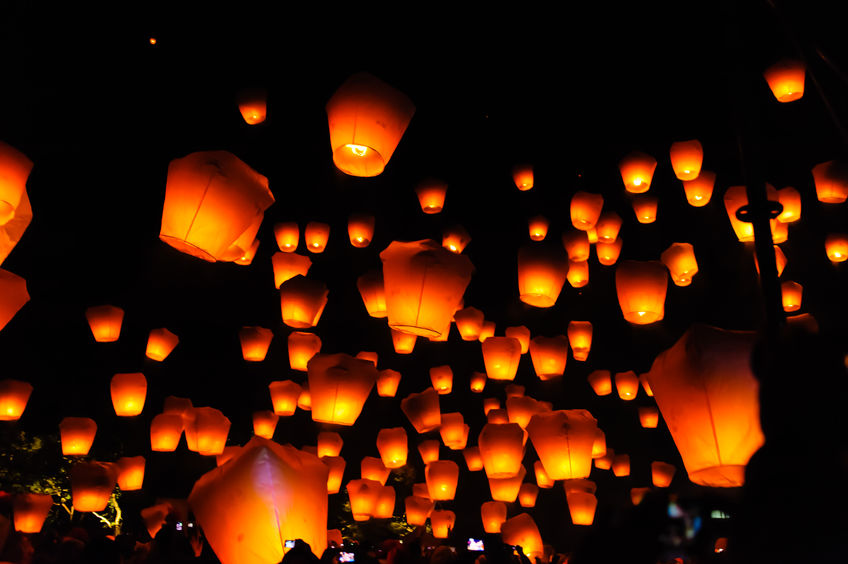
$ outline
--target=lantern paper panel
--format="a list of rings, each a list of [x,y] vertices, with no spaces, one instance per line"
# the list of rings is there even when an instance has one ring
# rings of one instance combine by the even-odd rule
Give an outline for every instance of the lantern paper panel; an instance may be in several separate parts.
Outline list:
[[[353,425],[361,412],[365,402],[377,379],[377,369],[371,362],[351,357],[345,353],[329,354],[318,353],[308,362],[308,380],[312,398],[312,421],[324,423],[331,423],[348,426]]]
[[[530,343],[530,354],[532,362],[536,375],[541,381],[549,380],[558,376],[562,376],[565,370],[568,353],[568,338],[564,335],[560,335],[553,337],[548,337],[538,336],[533,338]]]
[[[454,526],[456,520],[456,516],[454,512],[449,510],[434,510],[430,515],[431,528],[433,533],[433,537],[439,539],[447,539]]]
[[[500,533],[502,524],[506,521],[507,515],[507,507],[505,503],[500,501],[488,501],[481,504],[481,517],[485,533]]]
[[[406,431],[403,427],[381,429],[378,433],[376,443],[379,452],[384,465],[390,469],[399,468],[405,465],[408,457],[408,439]]]
[[[273,332],[269,329],[256,326],[246,326],[239,330],[239,336],[244,360],[251,362],[260,362],[264,360],[273,337]]]
[[[485,424],[478,437],[478,447],[483,460],[484,468],[488,477],[493,478],[509,478],[515,476],[520,470],[524,454],[525,432],[518,423],[507,423],[502,424],[490,423]]]
[[[429,517],[433,510],[435,502],[428,498],[416,496],[407,496],[405,500],[406,522],[412,526],[424,526],[428,517]]]
[[[119,373],[114,375],[111,381],[111,396],[113,405],[116,415],[124,417],[129,417],[139,415],[143,410],[145,402],[147,390],[147,381],[145,377],[142,373]]]
[[[289,416],[293,415],[297,407],[297,402],[302,389],[300,385],[290,380],[272,382],[268,385],[274,413],[280,416]]]
[[[60,436],[63,455],[87,455],[93,443],[97,430],[97,424],[93,419],[76,417],[64,417],[60,423]]]
[[[515,502],[517,498],[527,470],[521,465],[517,474],[513,477],[499,478],[488,477],[490,492],[493,500],[510,503]]]
[[[298,275],[306,276],[311,268],[312,262],[309,257],[292,252],[277,252],[272,257],[272,265],[275,286],[278,290],[282,284],[288,280]]]
[[[501,534],[503,542],[508,545],[521,546],[525,555],[533,562],[537,558],[542,559],[544,554],[544,549],[541,536],[533,518],[528,513],[521,513],[505,521],[501,527]]]
[[[391,470],[384,465],[381,459],[373,457],[363,457],[360,464],[361,477],[364,479],[378,482],[381,486],[385,485],[391,472]]]
[[[32,212],[29,199],[26,191],[26,184],[34,163],[21,152],[0,140],[0,265],[4,261],[19,240],[32,218]]]
[[[111,463],[91,461],[89,462],[77,462],[71,469],[70,474],[72,502],[74,510],[82,512],[95,512],[105,510],[116,484],[118,475],[115,465]]]
[[[589,411],[578,409],[544,412],[534,415],[527,427],[528,434],[548,476],[554,480],[578,478],[587,478],[591,472],[593,447],[598,429],[597,422]]]
[[[283,283],[280,287],[281,316],[284,323],[290,327],[298,329],[310,328],[317,325],[327,303],[329,291],[323,282],[297,275]]]

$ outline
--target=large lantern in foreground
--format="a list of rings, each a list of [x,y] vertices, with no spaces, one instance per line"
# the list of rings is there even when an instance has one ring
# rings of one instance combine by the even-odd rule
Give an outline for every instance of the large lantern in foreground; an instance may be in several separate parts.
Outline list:
[[[114,464],[110,463],[92,461],[90,462],[78,462],[71,468],[71,489],[73,506],[74,510],[82,512],[101,511],[105,509],[108,503],[117,482],[117,470]]]
[[[86,311],[86,316],[94,338],[96,342],[113,342],[118,340],[120,334],[124,312],[121,308],[109,305],[89,307]]]
[[[160,362],[165,360],[177,345],[179,341],[178,336],[165,328],[151,329],[148,339],[146,350],[146,356],[151,359]]]
[[[592,464],[592,451],[598,429],[597,422],[588,411],[579,409],[544,412],[534,415],[527,427],[530,438],[548,476],[554,480],[580,478],[588,478]]]
[[[403,93],[369,73],[361,72],[350,77],[338,88],[326,105],[333,161],[338,169],[351,176],[370,177],[379,175],[388,163],[415,112],[415,107],[410,99]]]
[[[14,421],[19,419],[23,413],[25,409],[33,389],[31,384],[19,380],[11,379],[0,380],[0,421]]]
[[[501,534],[504,543],[508,545],[521,546],[525,555],[533,562],[537,558],[542,559],[544,553],[544,549],[541,536],[533,518],[528,513],[522,513],[505,521],[501,527]]]
[[[13,502],[13,518],[15,530],[24,533],[39,533],[53,504],[53,499],[51,495],[34,493],[19,493],[14,495]]]
[[[126,417],[139,415],[142,412],[145,402],[147,390],[147,381],[145,377],[142,373],[120,373],[114,375],[111,381],[111,394],[113,406],[117,415]]]
[[[269,329],[257,326],[246,326],[239,330],[239,337],[244,360],[251,362],[260,362],[264,360],[273,337],[273,332]]]
[[[362,410],[364,404],[377,378],[377,369],[371,362],[351,357],[345,353],[329,354],[318,353],[308,362],[308,376],[309,386],[312,396],[312,419],[317,422],[330,423],[349,426],[354,424]]]
[[[628,322],[639,325],[649,324],[663,319],[665,299],[667,290],[667,272],[665,267],[660,261],[652,261],[642,262],[629,260],[621,263],[616,269],[616,287],[619,303],[624,317]]]
[[[567,277],[568,267],[568,259],[561,249],[556,249],[551,246],[533,245],[528,247],[522,247],[518,252],[518,282],[519,298],[523,302],[536,307],[551,307],[555,304]]]
[[[383,265],[383,273],[389,326],[397,330],[427,337],[439,337],[450,324],[450,320],[461,301],[466,288],[470,282],[473,266],[468,257],[450,252],[430,239],[412,242],[393,241],[380,255]]]
[[[802,61],[794,59],[784,59],[772,65],[764,71],[764,77],[776,99],[780,102],[785,103],[791,102],[802,98],[804,93],[805,73],[805,65]]]
[[[677,446],[690,479],[696,484],[717,487],[734,487],[743,485],[745,466],[752,455],[764,442],[759,419],[758,382],[751,369],[751,357],[755,336],[754,332],[731,332],[696,323],[675,344],[655,359],[648,377],[659,408]]]

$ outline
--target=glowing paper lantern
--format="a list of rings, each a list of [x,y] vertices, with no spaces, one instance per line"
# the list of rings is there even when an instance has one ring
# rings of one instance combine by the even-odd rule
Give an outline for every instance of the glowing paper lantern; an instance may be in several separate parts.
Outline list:
[[[294,253],[297,248],[299,240],[299,228],[296,222],[283,222],[274,225],[274,229],[275,239],[281,252]]]
[[[509,337],[488,337],[482,345],[482,351],[487,377],[494,380],[513,380],[516,374],[521,355],[521,345],[517,339]]]
[[[611,470],[613,460],[615,456],[614,450],[610,448],[607,448],[607,452],[602,456],[594,458],[594,464],[596,468],[604,470]]]
[[[573,525],[587,526],[592,525],[597,505],[597,499],[594,493],[578,491],[571,491],[566,494],[569,511]]]
[[[254,326],[245,326],[239,332],[239,336],[244,360],[252,362],[260,362],[264,360],[267,354],[268,349],[273,338],[273,334],[271,330],[262,327]]]
[[[480,393],[484,390],[487,379],[485,372],[473,372],[470,378],[470,388],[472,392],[476,393]]]
[[[111,395],[113,406],[117,415],[126,417],[139,415],[143,409],[145,401],[147,389],[147,383],[146,379],[142,373],[120,373],[114,375],[111,381]]]
[[[609,243],[597,242],[596,249],[598,260],[601,265],[609,266],[616,263],[620,255],[623,244],[623,240],[621,238]]]
[[[428,179],[421,182],[415,189],[422,211],[426,214],[436,214],[441,212],[444,206],[447,188],[447,184],[439,180],[433,179]]]
[[[653,485],[657,487],[669,487],[673,479],[676,469],[674,465],[659,461],[651,462],[652,480]]]
[[[839,233],[831,233],[833,234],[828,234],[825,240],[825,248],[828,259],[834,263],[845,262],[848,258],[848,235]]]
[[[730,186],[724,194],[724,198],[725,209],[732,227],[737,237],[740,242],[750,242],[754,241],[753,224],[744,222],[735,217],[738,209],[748,204],[747,194],[745,186]],[[769,222],[772,234],[772,238],[775,243],[783,243],[787,238],[788,234],[788,230],[785,224],[782,224],[775,219],[771,219]],[[773,186],[766,184],[768,201],[778,201],[779,197],[777,191]]]
[[[385,318],[387,314],[383,277],[381,272],[376,270],[371,270],[357,278],[357,286],[368,314],[372,317],[379,318]]]
[[[307,250],[313,253],[318,254],[323,253],[327,245],[330,233],[330,226],[325,223],[312,221],[306,224],[304,231],[304,240]]]
[[[364,72],[355,74],[346,80],[333,95],[326,106],[334,165],[343,172],[352,176],[371,177],[379,175],[388,163],[415,111],[415,107],[406,95],[372,75]]]
[[[786,257],[782,250],[778,245],[774,245],[775,255],[775,259],[777,274],[779,278],[782,274],[784,269],[787,263]],[[760,273],[758,261],[756,253],[754,256],[754,261],[756,270],[758,274]]]
[[[231,423],[229,419],[219,410],[209,407],[194,407],[192,411],[195,419],[185,427],[188,448],[202,455],[213,456],[223,453]]]
[[[53,499],[51,495],[34,493],[19,493],[14,495],[13,500],[13,518],[15,531],[26,533],[39,533],[53,505]]]
[[[803,287],[798,283],[790,281],[785,281],[781,284],[782,302],[784,311],[788,313],[800,310],[802,301]]]
[[[794,59],[785,59],[774,64],[764,71],[764,77],[776,99],[780,102],[785,103],[791,102],[802,98],[804,93],[805,69],[805,65],[802,61]]]
[[[567,276],[568,261],[561,251],[557,251],[552,247],[535,246],[529,247],[522,247],[518,252],[518,278],[519,296],[522,302],[537,307],[552,307],[556,302]]]
[[[715,184],[716,174],[710,171],[702,170],[696,179],[683,181],[684,190],[688,203],[694,207],[703,207],[709,203]]]
[[[555,480],[551,479],[548,475],[544,468],[543,464],[539,461],[534,461],[534,471],[537,485],[541,488],[548,489],[553,487],[555,483]]]
[[[160,235],[160,239],[181,252],[209,261],[233,261],[242,257],[253,243],[267,208],[274,203],[274,197],[268,187],[267,178],[259,174],[234,155],[225,151],[194,152],[182,158],[172,160],[169,165]]]
[[[666,269],[662,263],[658,261],[641,262],[628,260],[621,263],[616,269],[616,287],[619,303],[625,320],[633,324],[640,325],[649,324],[664,319],[664,306],[667,288],[667,274]]]
[[[630,475],[630,459],[628,454],[617,454],[613,458],[612,467],[613,472],[616,477],[625,477]]]
[[[357,248],[364,248],[369,246],[374,234],[374,229],[375,219],[373,215],[363,214],[353,214],[349,217],[348,224],[348,232],[351,245]]]
[[[568,265],[568,270],[566,278],[569,284],[574,288],[581,288],[586,286],[589,282],[589,271],[588,262],[576,262],[569,260]]]
[[[0,226],[5,226],[14,220],[17,212],[24,200],[28,207],[29,201],[26,195],[26,183],[34,163],[22,153],[4,142],[0,141]],[[2,256],[3,260],[8,254],[8,250]]]
[[[280,287],[281,313],[283,322],[291,327],[300,329],[314,327],[319,321],[327,302],[328,292],[326,285],[322,282],[305,278],[301,275],[297,275],[283,283]]]
[[[416,496],[409,496],[405,498],[405,510],[407,523],[412,526],[424,526],[434,507],[434,502],[428,498]]]
[[[192,512],[217,558],[224,564],[243,563],[280,562],[285,552],[284,539],[301,539],[313,547],[325,547],[327,534],[327,468],[317,457],[296,449],[290,445],[282,445],[254,436],[236,457],[226,464],[203,475],[194,485],[188,499]]]
[[[573,195],[570,204],[570,213],[572,224],[576,229],[583,231],[588,231],[595,228],[596,224],[599,220],[604,201],[602,195],[579,191]]]
[[[446,413],[442,414],[442,423],[440,427],[440,433],[442,440],[447,447],[452,450],[463,450],[466,446],[470,428],[464,421],[462,413],[454,412],[456,413]]]
[[[570,230],[562,234],[562,242],[570,261],[577,262],[583,262],[587,261],[590,255],[591,245],[586,231]]]
[[[675,142],[671,145],[670,156],[672,167],[676,177],[680,180],[685,181],[690,181],[695,179],[699,176],[703,160],[703,148],[701,144],[697,139],[687,141]]]
[[[386,519],[393,517],[395,503],[396,499],[396,495],[394,487],[384,485],[378,493],[373,515],[372,515],[373,518]]]
[[[350,426],[356,421],[377,378],[377,369],[371,362],[351,357],[345,353],[330,354],[319,353],[308,362],[308,380],[312,398],[312,421]]]
[[[639,387],[639,380],[637,375],[632,371],[615,374],[615,385],[620,398],[627,401],[635,399],[638,393]]]
[[[181,436],[183,428],[183,422],[181,414],[165,413],[157,415],[151,420],[150,431],[151,450],[159,452],[173,452],[178,446]]]
[[[255,239],[250,245],[248,249],[244,251],[242,255],[238,258],[232,261],[239,265],[250,265],[255,257],[257,251],[260,243],[258,239]]]
[[[578,409],[544,412],[534,415],[527,427],[528,434],[548,476],[554,480],[580,478],[587,478],[591,470],[593,448],[598,431],[597,422],[587,410]]]
[[[824,203],[844,203],[848,197],[848,163],[834,160],[818,164],[812,170],[818,200]]]
[[[619,168],[626,191],[636,194],[640,194],[648,191],[651,183],[652,177],[657,165],[656,159],[649,155],[638,151],[634,151],[623,158],[619,163]]]
[[[394,349],[397,354],[410,354],[413,352],[417,337],[416,335],[407,333],[393,329],[391,329],[391,335]]]
[[[782,223],[792,223],[801,219],[801,197],[799,192],[794,187],[788,186],[777,191],[778,195],[778,199],[784,210],[778,215],[777,220]]]
[[[488,477],[491,496],[493,500],[512,503],[516,501],[517,497],[526,474],[526,470],[522,465],[515,476],[506,478],[498,478]]]
[[[372,363],[376,367],[378,363],[378,358],[379,358],[377,353],[372,351],[360,351],[355,357],[355,358],[368,361]]]
[[[483,406],[484,414],[488,416],[491,411],[496,410],[500,408],[500,400],[496,398],[485,398],[483,401]]]
[[[279,416],[272,411],[264,410],[254,412],[252,418],[254,434],[267,439],[273,439],[274,434],[279,418]]]
[[[315,334],[304,332],[292,332],[287,339],[289,359],[291,370],[306,371],[308,361],[321,350],[321,339]]]
[[[450,325],[450,321],[470,280],[473,266],[467,256],[454,254],[430,240],[405,243],[394,241],[380,254],[382,260],[389,326],[397,330],[427,337],[439,337]]]
[[[14,421],[19,419],[22,415],[25,409],[33,389],[31,384],[19,380],[11,379],[0,380],[0,421]]]
[[[646,194],[642,195],[633,196],[632,203],[634,213],[638,222],[642,224],[649,224],[655,222],[657,217],[658,199],[654,196]]]
[[[720,537],[716,539],[714,546],[714,552],[718,554],[723,552],[727,549],[728,539],[725,537]]]
[[[568,338],[574,359],[578,361],[587,361],[591,347],[593,331],[592,323],[587,321],[573,321],[569,322],[567,332]]]
[[[478,337],[478,341],[482,343],[486,341],[488,338],[493,337],[495,332],[496,326],[493,321],[484,321],[481,328],[480,333]]]
[[[87,455],[92,445],[97,429],[95,421],[89,418],[69,417],[65,417],[59,424],[62,449],[62,455]]]
[[[439,459],[440,444],[438,440],[424,440],[419,443],[418,450],[424,464],[426,465]]]
[[[659,415],[657,408],[652,406],[639,407],[638,411],[639,415],[640,425],[644,428],[654,428],[658,427]]]
[[[243,90],[239,94],[239,99],[238,104],[239,110],[245,122],[249,125],[256,125],[265,121],[267,112],[267,95],[265,91],[260,89]]]
[[[429,388],[419,393],[412,393],[401,401],[401,409],[418,433],[425,433],[437,429],[441,423],[441,417],[438,393],[434,388]]]
[[[524,455],[525,431],[516,423],[509,423],[499,424],[487,423],[482,429],[478,437],[478,445],[486,473],[488,477],[499,479],[513,477],[519,472]]]
[[[680,453],[691,481],[697,484],[715,487],[735,487],[744,484],[744,469],[750,457],[764,442],[759,420],[758,381],[752,372],[750,361],[755,335],[751,332],[733,332],[695,324],[672,347],[659,355],[654,362],[648,377],[659,408]]]
[[[639,505],[647,494],[650,493],[651,489],[650,487],[643,487],[639,488],[631,488],[630,493],[631,502],[635,506]]]
[[[145,458],[142,456],[134,457],[122,457],[117,460],[115,464],[117,471],[117,481],[119,488],[123,491],[136,491],[142,489],[145,467]]]
[[[455,524],[456,516],[454,512],[449,510],[434,510],[430,515],[431,526],[433,537],[439,539],[444,539],[448,537]]]
[[[661,254],[661,260],[667,267],[671,276],[673,283],[678,286],[687,286],[691,284],[693,276],[698,273],[698,267],[693,246],[688,243],[672,243],[672,245]]]
[[[395,397],[401,378],[401,373],[391,369],[385,369],[378,372],[377,390],[379,397]]]
[[[527,508],[534,507],[535,505],[539,490],[537,485],[530,483],[523,483],[520,488],[518,496],[519,502],[521,506]]]
[[[96,342],[113,342],[117,341],[120,335],[121,328],[124,312],[121,308],[109,305],[95,306],[89,307],[86,311],[86,317],[88,321],[93,335]]]
[[[170,414],[176,414],[181,416],[185,420],[190,411],[193,406],[191,399],[174,396],[167,396],[163,403],[163,413]]]
[[[527,191],[533,188],[534,184],[533,166],[524,164],[514,166],[513,171],[513,179],[517,188],[521,191]]]
[[[537,376],[544,381],[560,376],[564,373],[567,359],[568,349],[568,339],[563,335],[552,337],[546,337],[538,336],[533,338],[530,343],[530,354],[533,366]]]
[[[385,484],[391,472],[383,463],[381,459],[373,457],[364,457],[361,462],[361,478],[379,482],[381,486]]]
[[[459,474],[459,467],[455,462],[448,460],[439,460],[428,463],[425,467],[425,476],[430,498],[435,501],[446,500],[451,500],[455,497]]]
[[[453,373],[449,365],[443,365],[442,366],[432,367],[429,371],[432,384],[434,389],[441,395],[449,394],[452,390],[453,377]]]
[[[320,458],[324,462],[328,470],[327,488],[328,494],[335,494],[339,492],[343,478],[344,471],[346,466],[346,462],[343,457],[335,456],[328,456]]]
[[[30,201],[25,190],[21,195],[20,201],[17,207],[14,211],[13,217],[4,224],[0,226],[0,264],[2,264],[20,240],[32,220],[33,214]]]
[[[311,411],[312,401],[311,397],[311,393],[308,387],[308,383],[304,383],[300,393],[297,400],[297,407],[305,411]]]
[[[338,433],[329,431],[323,431],[318,434],[317,441],[317,455],[319,458],[330,457],[338,457],[343,445],[343,439]]]
[[[268,385],[274,413],[280,416],[289,416],[293,415],[297,407],[297,401],[302,389],[300,385],[290,380],[272,382]]]
[[[508,397],[506,401],[506,406],[509,422],[519,424],[524,430],[534,414],[545,411],[549,411],[544,404],[528,396],[515,396],[513,397]]]
[[[607,370],[596,370],[589,374],[587,379],[590,385],[598,396],[602,396],[609,395],[612,391],[611,373]]]
[[[647,373],[639,376],[640,382],[647,396],[653,397],[653,392],[650,387],[650,383],[648,382]]]
[[[481,517],[485,533],[500,533],[502,524],[506,521],[507,515],[507,507],[505,503],[500,501],[488,501],[481,504]]]
[[[447,228],[443,232],[442,245],[445,249],[458,254],[462,252],[472,239],[465,228],[460,225],[457,225]]]
[[[528,328],[524,326],[507,327],[504,333],[506,337],[514,338],[518,340],[521,347],[521,355],[526,354],[529,350],[531,334]]]
[[[272,255],[272,263],[275,286],[278,290],[283,283],[298,275],[306,276],[312,265],[312,261],[308,257],[292,252],[279,252]]]
[[[484,313],[478,309],[471,307],[467,307],[458,311],[453,315],[458,329],[463,340],[468,341],[478,340],[478,338],[484,322]]]
[[[605,434],[599,429],[597,429],[592,447],[592,458],[595,459],[605,456],[607,451],[606,440]]]
[[[71,469],[71,491],[74,510],[82,512],[101,511],[105,509],[108,503],[117,482],[117,471],[114,464],[92,461],[90,462],[78,462]]]
[[[549,226],[549,220],[543,216],[536,216],[529,219],[528,224],[529,235],[531,240],[536,241],[540,241],[544,240],[547,234]]]
[[[533,562],[537,558],[542,559],[544,553],[544,549],[541,536],[533,519],[528,513],[522,513],[504,521],[501,527],[501,534],[503,542],[508,545],[517,546],[521,546],[525,555]]]
[[[156,361],[164,361],[178,344],[179,340],[178,336],[165,328],[159,329],[152,329],[149,335],[146,350],[146,356]]]
[[[484,467],[478,447],[466,447],[463,451],[463,455],[469,471],[481,471]]]
[[[508,412],[504,409],[493,409],[488,412],[487,417],[487,422],[494,424],[504,424],[509,423]]]
[[[617,213],[610,211],[602,214],[599,219],[596,226],[596,232],[599,242],[609,243],[615,241],[618,237],[622,223],[621,217]]]
[[[376,444],[382,460],[385,467],[390,469],[399,468],[405,465],[408,457],[408,440],[406,432],[403,427],[396,427],[394,428],[386,428],[379,431]]]

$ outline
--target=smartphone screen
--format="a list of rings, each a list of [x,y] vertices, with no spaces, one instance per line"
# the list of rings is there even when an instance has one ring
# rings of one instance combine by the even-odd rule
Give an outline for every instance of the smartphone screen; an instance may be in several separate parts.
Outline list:
[[[467,550],[472,551],[484,551],[484,544],[482,539],[469,538],[467,542]]]
[[[286,540],[285,543],[285,548],[293,548],[295,545],[295,541],[293,540]]]
[[[342,563],[346,563],[353,562],[355,561],[354,554],[355,553],[349,552],[340,552],[339,555],[339,562]]]

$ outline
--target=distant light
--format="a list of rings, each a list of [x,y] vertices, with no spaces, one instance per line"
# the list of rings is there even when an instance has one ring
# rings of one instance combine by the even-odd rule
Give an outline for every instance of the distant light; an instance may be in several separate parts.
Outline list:
[[[729,515],[724,512],[720,510],[715,509],[713,510],[712,510],[710,514],[710,518],[715,519],[729,519]]]
[[[348,144],[347,147],[351,150],[352,154],[358,157],[362,157],[366,155],[368,148],[367,146],[351,144]]]
[[[157,41],[158,40],[154,37],[150,37],[149,40],[150,45],[156,45]]]

